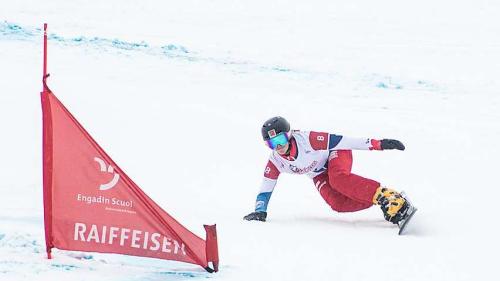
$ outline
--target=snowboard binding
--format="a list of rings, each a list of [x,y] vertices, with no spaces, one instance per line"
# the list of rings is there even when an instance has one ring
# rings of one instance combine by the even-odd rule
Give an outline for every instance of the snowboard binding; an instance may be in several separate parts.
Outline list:
[[[399,229],[399,234],[401,235],[414,214],[416,212],[417,208],[413,206],[407,195],[403,192],[400,193],[394,190],[387,188],[380,188],[375,195],[374,200],[380,207],[383,213],[386,220],[394,224],[398,225]]]

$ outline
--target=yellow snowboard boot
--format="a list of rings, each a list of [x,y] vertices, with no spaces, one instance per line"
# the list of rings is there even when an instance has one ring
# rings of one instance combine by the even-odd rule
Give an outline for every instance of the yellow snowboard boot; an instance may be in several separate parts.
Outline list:
[[[397,224],[400,219],[401,221],[401,212],[404,208],[406,200],[402,197],[400,193],[394,190],[387,188],[383,187],[379,187],[375,193],[373,199],[373,203],[380,206],[384,214],[385,219],[390,222]]]

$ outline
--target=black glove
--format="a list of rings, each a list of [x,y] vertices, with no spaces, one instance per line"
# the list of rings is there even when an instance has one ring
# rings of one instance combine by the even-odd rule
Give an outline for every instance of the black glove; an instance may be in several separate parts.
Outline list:
[[[266,221],[267,213],[268,212],[253,212],[249,214],[243,217],[245,218],[242,219],[249,221],[255,220],[260,221],[266,222],[264,221]]]
[[[381,142],[381,146],[382,150],[389,150],[394,149],[401,150],[405,150],[405,147],[402,142],[392,139],[382,139]]]

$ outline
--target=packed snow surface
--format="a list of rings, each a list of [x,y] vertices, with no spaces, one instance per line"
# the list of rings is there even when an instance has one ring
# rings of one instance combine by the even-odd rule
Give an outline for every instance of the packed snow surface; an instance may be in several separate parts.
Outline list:
[[[0,280],[279,280],[495,280],[498,276],[499,229],[497,204],[500,193],[498,182],[500,123],[500,2],[484,0],[470,1],[322,0],[234,1],[227,0],[139,1],[37,1],[19,0],[2,3],[0,10],[0,118],[1,129]],[[46,260],[43,221],[42,186],[42,130],[40,98],[42,71],[42,23],[49,23],[49,85],[56,95],[127,174],[164,209],[198,235],[204,237],[203,223],[217,223],[221,272],[211,275],[195,265],[121,255],[55,251],[53,260]],[[295,129],[324,131],[353,137],[394,138],[406,143],[406,151],[355,151],[353,172],[406,192],[419,209],[406,236],[397,236],[397,228],[385,222],[378,207],[355,213],[335,213],[323,201],[308,177],[282,175],[270,201],[267,223],[242,221],[242,217],[252,211],[269,152],[259,136],[262,122],[275,114],[286,117]]]

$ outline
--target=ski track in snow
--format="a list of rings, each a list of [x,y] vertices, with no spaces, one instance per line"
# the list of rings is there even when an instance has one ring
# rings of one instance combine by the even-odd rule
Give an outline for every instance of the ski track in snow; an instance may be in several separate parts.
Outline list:
[[[168,44],[160,46],[154,46],[144,41],[138,42],[129,42],[118,39],[114,39],[82,36],[70,38],[48,32],[48,39],[51,44],[55,43],[65,47],[80,47],[91,48],[97,51],[104,52],[112,52],[123,55],[134,55],[131,52],[141,53],[149,55],[198,63],[207,63],[226,67],[237,73],[260,72],[281,73],[307,79],[340,80],[339,73],[328,73],[316,71],[309,71],[297,69],[293,69],[285,66],[272,65],[260,65],[249,61],[224,58],[204,57],[200,52],[192,51],[184,46],[176,44]],[[384,90],[398,90],[407,89],[419,91],[437,91],[441,89],[434,83],[422,80],[404,80],[395,78],[388,75],[372,74],[367,74],[357,80],[364,81],[364,86],[373,87]],[[29,41],[40,40],[42,33],[42,28],[29,27],[5,21],[4,21],[0,23],[0,40],[6,40]]]
[[[183,280],[195,278],[201,280],[211,278],[210,274],[198,269],[192,270],[165,270],[165,266],[139,265],[134,264],[136,258],[124,256],[120,258],[126,262],[110,262],[105,258],[107,254],[96,254],[77,252],[56,252],[58,257],[51,260],[46,259],[45,254],[45,246],[40,244],[43,239],[37,238],[29,233],[17,233],[15,232],[10,234],[0,233],[0,275],[0,280],[4,280],[3,277],[11,277],[17,280],[28,280],[33,273],[37,275],[50,274],[51,271],[70,272],[83,275],[92,272],[98,275],[100,271],[113,271],[118,267],[123,272],[135,273],[133,278],[121,276],[121,280]],[[29,270],[30,274],[23,274],[23,270]]]

